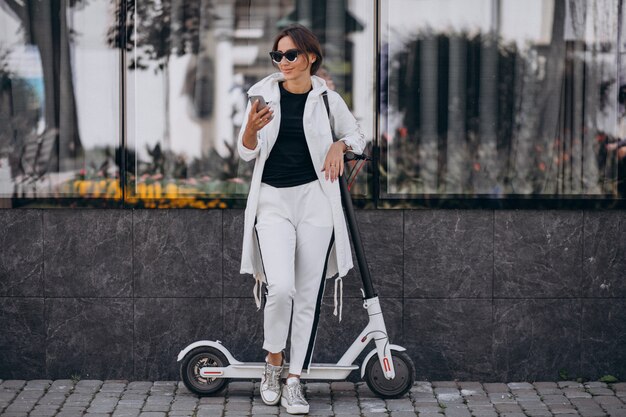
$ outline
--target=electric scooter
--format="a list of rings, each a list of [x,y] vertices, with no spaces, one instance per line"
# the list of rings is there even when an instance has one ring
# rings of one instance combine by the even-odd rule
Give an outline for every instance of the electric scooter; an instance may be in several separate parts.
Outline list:
[[[336,364],[324,363],[312,363],[309,367],[309,372],[301,374],[300,379],[331,380],[345,380],[351,372],[360,368],[361,378],[365,380],[371,391],[382,398],[399,398],[409,391],[415,380],[415,367],[405,348],[394,344],[390,344],[379,300],[374,290],[355,216],[347,181],[343,175],[339,177],[342,201],[346,216],[362,281],[363,308],[367,310],[369,322]],[[230,379],[261,379],[264,368],[264,362],[242,362],[236,359],[220,341],[203,340],[192,343],[179,352],[177,359],[180,363],[180,376],[186,387],[199,396],[207,396],[220,392],[228,383]],[[373,339],[375,346],[367,355],[360,366],[353,362]],[[370,159],[364,156],[347,152],[346,159]],[[282,377],[286,377],[288,373],[288,363],[286,363]]]

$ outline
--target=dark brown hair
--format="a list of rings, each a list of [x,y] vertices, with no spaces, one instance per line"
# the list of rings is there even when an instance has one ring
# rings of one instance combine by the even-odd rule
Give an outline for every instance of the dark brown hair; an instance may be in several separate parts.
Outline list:
[[[318,39],[312,31],[304,26],[299,24],[292,24],[279,32],[275,38],[272,49],[277,51],[278,43],[282,38],[287,36],[291,38],[298,50],[304,52],[304,57],[309,63],[309,58],[308,53],[312,53],[316,55],[316,59],[310,67],[310,74],[314,75],[320,67],[323,59],[320,44]]]

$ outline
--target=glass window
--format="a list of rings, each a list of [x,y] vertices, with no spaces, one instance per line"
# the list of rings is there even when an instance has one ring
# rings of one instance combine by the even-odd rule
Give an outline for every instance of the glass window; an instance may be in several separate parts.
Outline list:
[[[617,146],[626,135],[620,86],[617,41],[619,0],[381,0],[381,170],[380,185],[382,198],[423,197],[457,197],[614,198],[622,185],[624,159]]]
[[[110,1],[92,0],[88,2],[31,2],[0,0],[0,197],[37,198],[94,197],[112,199],[121,199],[120,176],[116,155],[121,155],[119,126],[120,114],[120,53],[107,45],[106,34],[112,22],[102,17],[109,15]]]
[[[325,56],[321,75],[342,95],[360,122],[368,138],[373,138],[375,92],[374,19],[375,5],[358,0],[326,1],[304,0],[274,0],[215,2],[205,0],[195,1],[137,0],[129,5],[130,32],[124,44],[127,51],[128,121],[128,149],[130,160],[128,175],[128,202],[149,207],[183,206],[206,207],[226,207],[228,199],[246,198],[253,165],[239,160],[236,148],[236,138],[243,120],[248,88],[257,81],[275,71],[268,54],[275,36],[279,29],[293,22],[300,22],[311,28],[320,38]],[[364,196],[371,195],[367,179],[371,172],[365,167],[354,184],[353,193]]]

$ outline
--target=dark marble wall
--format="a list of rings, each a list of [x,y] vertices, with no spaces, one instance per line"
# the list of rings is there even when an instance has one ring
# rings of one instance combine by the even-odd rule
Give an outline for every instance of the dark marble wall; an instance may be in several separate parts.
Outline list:
[[[372,274],[379,293],[392,342],[405,346],[415,362],[419,380],[453,379],[492,381],[559,379],[559,373],[593,379],[610,374],[626,380],[626,215],[625,211],[362,210],[357,213]],[[0,378],[70,378],[178,379],[177,352],[188,343],[202,339],[220,339],[238,359],[262,361],[262,312],[256,310],[252,293],[253,278],[238,274],[243,222],[242,210],[56,210],[0,210]],[[333,314],[333,282],[328,280],[314,357],[316,361],[336,361],[368,320],[361,304],[358,274],[353,270],[344,280],[344,306],[342,323]]]

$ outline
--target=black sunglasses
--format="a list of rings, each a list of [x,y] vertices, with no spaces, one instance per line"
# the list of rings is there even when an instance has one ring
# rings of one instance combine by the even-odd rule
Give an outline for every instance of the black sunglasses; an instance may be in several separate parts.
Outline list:
[[[290,49],[285,52],[277,51],[273,51],[269,52],[273,62],[277,64],[279,64],[282,60],[284,56],[289,62],[294,62],[296,61],[298,56],[301,52],[299,50],[295,49]]]

